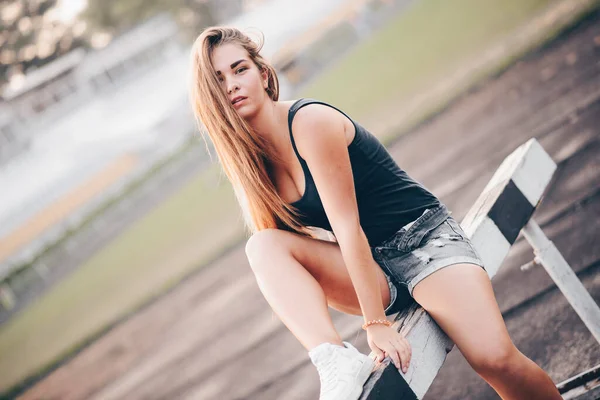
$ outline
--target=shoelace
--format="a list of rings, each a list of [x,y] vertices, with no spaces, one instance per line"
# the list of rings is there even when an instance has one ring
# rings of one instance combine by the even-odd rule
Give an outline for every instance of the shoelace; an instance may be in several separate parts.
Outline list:
[[[337,380],[338,369],[334,362],[335,357],[333,356],[324,361],[321,365],[317,367],[320,376],[321,386],[321,394],[327,393],[333,389]]]

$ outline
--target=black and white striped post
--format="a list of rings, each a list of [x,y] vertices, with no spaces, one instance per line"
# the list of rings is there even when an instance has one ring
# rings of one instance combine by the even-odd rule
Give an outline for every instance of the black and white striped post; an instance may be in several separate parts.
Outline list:
[[[535,139],[531,139],[518,148],[505,159],[461,223],[463,229],[473,243],[491,279],[497,272],[522,229],[523,235],[533,248],[536,255],[534,262],[543,266],[596,339],[600,342],[600,309],[556,248],[531,217],[556,169],[556,164]],[[394,327],[407,338],[412,348],[411,362],[407,374],[399,373],[387,357],[377,368],[365,385],[361,399],[421,399],[429,388],[454,344],[422,307],[414,302],[396,316]]]

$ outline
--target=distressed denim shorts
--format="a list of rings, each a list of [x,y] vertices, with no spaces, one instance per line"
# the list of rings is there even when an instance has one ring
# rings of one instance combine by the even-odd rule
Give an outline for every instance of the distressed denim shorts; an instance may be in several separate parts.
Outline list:
[[[374,260],[378,263],[386,275],[390,289],[390,304],[385,311],[385,315],[391,315],[400,311],[414,301],[412,295],[415,285],[426,277],[440,269],[453,264],[466,263],[476,264],[485,269],[478,253],[458,222],[451,217],[451,213],[444,204],[435,207],[426,209],[420,217],[404,226],[393,235],[376,246],[371,248]]]

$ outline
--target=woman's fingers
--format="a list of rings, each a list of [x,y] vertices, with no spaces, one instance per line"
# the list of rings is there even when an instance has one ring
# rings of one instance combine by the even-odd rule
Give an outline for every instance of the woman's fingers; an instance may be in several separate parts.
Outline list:
[[[385,356],[384,352],[376,347],[374,348],[372,348],[372,349],[375,354],[374,360],[377,362],[381,362],[384,358]]]
[[[401,369],[405,373],[407,372],[410,362],[411,356],[410,345],[406,339],[402,338],[395,341],[395,347],[399,356],[401,364],[396,365],[399,370]]]
[[[408,357],[409,363],[412,358],[412,349],[409,342],[405,339],[403,340],[405,341],[408,355]]]
[[[400,369],[402,364],[401,363],[401,357],[402,357],[398,348],[392,343],[390,343],[388,347],[387,353],[390,357],[397,369]]]
[[[386,331],[384,330],[374,331],[372,341],[369,335],[369,344],[374,353],[376,361],[382,361],[385,356],[389,356],[393,364],[401,372],[406,373],[409,366],[412,353],[410,344],[406,338],[394,330],[391,329]],[[380,337],[382,333],[387,337]]]

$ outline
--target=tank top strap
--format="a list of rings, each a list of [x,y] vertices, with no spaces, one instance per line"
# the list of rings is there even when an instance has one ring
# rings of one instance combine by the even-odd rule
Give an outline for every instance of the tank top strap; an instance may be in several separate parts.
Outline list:
[[[288,125],[291,141],[293,148],[303,167],[305,162],[300,155],[295,144],[294,138],[292,132],[292,122],[294,117],[298,110],[305,106],[309,104],[321,104],[335,109],[341,113],[345,116],[355,125],[354,121],[345,113],[343,111],[336,107],[323,101],[313,99],[309,98],[301,98],[292,104],[288,113]]]

